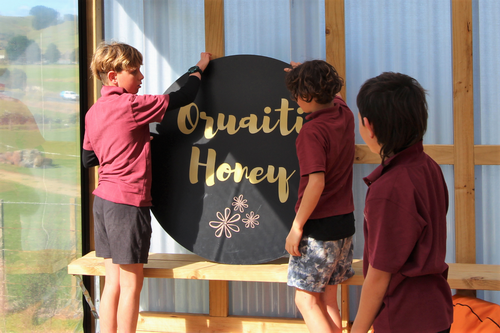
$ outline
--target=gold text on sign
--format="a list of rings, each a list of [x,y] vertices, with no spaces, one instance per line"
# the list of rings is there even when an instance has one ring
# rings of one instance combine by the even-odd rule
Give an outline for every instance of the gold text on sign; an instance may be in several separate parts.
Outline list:
[[[255,134],[259,132],[270,133],[279,128],[281,136],[286,136],[290,134],[294,131],[299,132],[303,124],[303,119],[298,115],[303,113],[302,109],[298,108],[296,117],[291,117],[289,113],[295,109],[289,107],[289,100],[282,98],[280,108],[273,110],[280,114],[279,118],[275,123],[271,124],[271,117],[269,115],[272,111],[271,107],[264,107],[264,114],[260,123],[258,115],[251,114],[238,120],[234,115],[226,115],[222,113],[218,113],[216,117],[209,116],[204,112],[199,110],[198,106],[194,102],[188,105],[180,108],[177,119],[178,127],[183,134],[191,134],[199,124],[201,120],[205,121],[204,137],[211,140],[220,131],[226,131],[229,135],[233,135],[244,129],[248,129],[248,133]],[[289,120],[293,120],[293,125],[289,126]],[[191,108],[194,108],[194,115]]]
[[[200,148],[193,146],[192,150],[189,173],[189,178],[192,185],[198,183],[198,167],[206,167],[205,178],[206,186],[214,186],[216,178],[219,182],[224,182],[232,177],[235,183],[240,183],[244,176],[252,184],[256,184],[266,180],[270,183],[278,182],[278,196],[281,203],[287,202],[289,195],[289,180],[295,172],[295,170],[288,175],[287,170],[283,167],[278,168],[277,174],[275,174],[275,167],[271,165],[267,165],[267,171],[262,167],[256,167],[252,169],[243,166],[239,163],[235,163],[233,168],[229,163],[222,163],[216,169],[216,151],[213,149],[208,149],[208,155],[206,163],[200,162]]]

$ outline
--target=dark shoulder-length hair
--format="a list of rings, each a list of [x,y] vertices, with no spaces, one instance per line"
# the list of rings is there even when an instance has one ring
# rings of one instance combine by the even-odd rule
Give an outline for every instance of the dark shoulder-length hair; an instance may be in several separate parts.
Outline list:
[[[389,72],[385,72],[380,75],[366,81],[362,86],[357,96],[357,105],[362,120],[366,117],[373,126],[374,133],[381,147],[382,165],[386,158],[398,153],[421,140],[426,132],[428,115],[426,97],[426,92],[416,79],[404,74]]]

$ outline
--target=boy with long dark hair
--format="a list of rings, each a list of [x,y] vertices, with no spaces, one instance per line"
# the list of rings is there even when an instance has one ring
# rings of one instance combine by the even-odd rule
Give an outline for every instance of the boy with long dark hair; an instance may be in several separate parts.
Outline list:
[[[372,324],[376,333],[387,332],[423,333],[449,332],[453,317],[451,291],[447,282],[448,266],[445,262],[446,248],[446,217],[448,206],[448,192],[442,172],[438,164],[424,153],[422,140],[426,130],[428,114],[425,91],[416,80],[404,74],[387,72],[366,81],[361,88],[357,97],[360,134],[372,152],[379,154],[383,163],[364,179],[368,187],[364,212],[364,240],[363,271],[365,279],[362,289],[359,309],[351,333],[367,332]]]

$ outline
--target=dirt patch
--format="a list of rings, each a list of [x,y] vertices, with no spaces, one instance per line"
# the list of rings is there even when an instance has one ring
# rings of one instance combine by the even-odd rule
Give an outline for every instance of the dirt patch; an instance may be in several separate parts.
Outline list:
[[[21,184],[24,186],[28,186],[38,190],[46,191],[46,192],[70,196],[73,197],[80,197],[80,187],[76,185],[73,185],[61,182],[57,180],[40,178],[40,177],[2,170],[0,170],[0,182],[13,182]]]

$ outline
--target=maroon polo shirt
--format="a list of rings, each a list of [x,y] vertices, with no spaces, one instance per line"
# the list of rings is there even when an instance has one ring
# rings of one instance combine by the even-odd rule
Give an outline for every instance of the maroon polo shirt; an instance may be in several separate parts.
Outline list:
[[[450,289],[447,280],[448,266],[445,262],[446,248],[446,217],[448,206],[448,191],[439,165],[423,152],[423,145],[421,141],[385,161],[385,166],[380,166],[364,179],[369,188],[366,196],[364,228],[364,276],[370,263],[374,268],[393,274],[384,298],[381,310],[374,322],[375,332],[436,332],[447,329],[453,321],[453,308]]]
[[[354,117],[352,112],[341,98],[336,96],[334,100],[334,107],[312,112],[305,117],[307,121],[302,127],[296,141],[296,149],[300,170],[299,194],[295,209],[298,210],[308,181],[308,175],[317,172],[325,172],[325,187],[317,205],[309,219],[317,219],[351,213],[354,209],[352,189],[353,165],[355,147],[354,140]]]
[[[127,93],[123,88],[110,86],[102,86],[101,96],[85,115],[85,131],[83,149],[94,151],[99,161],[99,179],[98,186],[93,193],[102,198],[117,203],[138,206],[151,206],[151,186],[152,180],[149,123],[161,121],[168,105],[169,95],[138,95]]]

